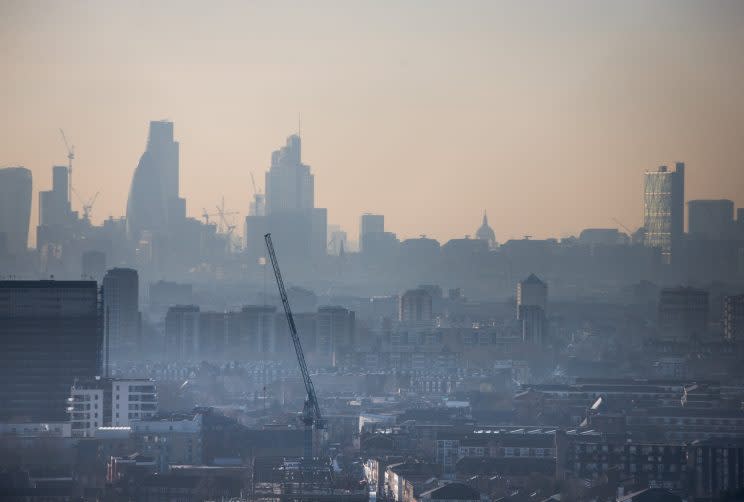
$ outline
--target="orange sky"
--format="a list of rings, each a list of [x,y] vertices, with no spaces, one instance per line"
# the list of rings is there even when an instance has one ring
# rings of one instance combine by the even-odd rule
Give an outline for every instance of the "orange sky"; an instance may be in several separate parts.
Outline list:
[[[272,153],[297,126],[297,114],[302,113],[304,157],[316,176],[316,206],[329,208],[329,223],[340,223],[355,239],[361,212],[385,213],[387,227],[403,238],[425,234],[442,240],[474,233],[486,208],[499,241],[528,234],[537,237],[575,235],[583,228],[615,226],[613,216],[635,230],[641,223],[642,171],[681,159],[687,163],[687,198],[729,198],[744,206],[744,2],[734,1],[527,1],[209,2],[11,1],[0,1],[0,166],[23,165],[33,170],[35,193],[51,186],[51,164],[66,162],[58,128],[63,127],[78,153],[72,181],[84,198],[101,191],[92,215],[95,221],[124,214],[131,177],[145,144],[149,120],[171,118],[181,149],[181,190],[190,215],[199,216],[205,206],[211,211],[224,194],[227,209],[246,213],[251,195],[250,171],[261,184]],[[35,199],[32,227],[37,223]]]

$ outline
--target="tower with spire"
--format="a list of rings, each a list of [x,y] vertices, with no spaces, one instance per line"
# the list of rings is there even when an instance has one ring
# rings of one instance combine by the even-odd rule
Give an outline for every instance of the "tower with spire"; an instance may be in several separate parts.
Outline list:
[[[494,231],[488,224],[488,219],[486,211],[484,209],[482,224],[476,232],[476,238],[487,242],[490,249],[495,248],[497,244]]]

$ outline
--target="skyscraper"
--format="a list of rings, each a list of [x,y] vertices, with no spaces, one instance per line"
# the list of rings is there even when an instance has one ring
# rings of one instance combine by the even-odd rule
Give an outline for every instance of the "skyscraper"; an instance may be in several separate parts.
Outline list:
[[[310,171],[310,167],[301,162],[301,138],[297,135],[292,135],[287,138],[285,146],[273,152],[271,156],[271,166],[265,177],[267,213],[272,214],[284,212],[294,212],[300,210],[309,210],[314,208],[314,177]]]
[[[678,250],[684,231],[684,175],[685,167],[684,163],[677,162],[674,172],[668,171],[667,166],[662,166],[656,171],[645,172],[644,197],[644,212],[645,246],[660,248],[663,262],[667,264],[672,263],[674,251]]]
[[[309,166],[302,163],[301,154],[301,138],[297,135],[292,135],[287,140],[285,145],[271,154],[271,165],[265,176],[266,191],[265,208],[265,217],[257,211],[247,217],[245,229],[247,251],[252,257],[264,255],[263,233],[271,232],[277,248],[290,264],[303,262],[308,259],[325,256],[327,245],[327,209],[314,207],[314,178]]]
[[[110,360],[121,360],[135,356],[140,344],[140,320],[138,294],[138,274],[136,270],[125,268],[115,268],[108,271],[102,281],[104,326],[106,338],[106,352]]]
[[[4,242],[8,252],[15,254],[25,252],[27,248],[29,231],[32,194],[32,175],[30,170],[21,167],[0,168],[0,234],[4,234],[4,238],[0,237],[0,242]]]
[[[39,194],[39,225],[48,227],[69,225],[71,217],[71,207],[69,197],[69,171],[67,166],[52,166],[52,189],[48,191],[41,191]]]
[[[95,281],[0,281],[0,404],[0,420],[36,422],[67,420],[66,401],[75,378],[91,378],[100,374],[101,332],[99,318],[97,285]]]
[[[130,240],[139,240],[143,231],[149,231],[156,235],[166,232],[168,224],[176,223],[185,218],[185,201],[179,197],[179,143],[174,141],[172,121],[151,121],[146,150],[141,157],[133,177],[127,204],[127,235]]]
[[[372,241],[378,238],[385,232],[384,227],[384,215],[366,213],[361,216],[360,221],[359,246],[359,250],[363,252],[373,244]]]

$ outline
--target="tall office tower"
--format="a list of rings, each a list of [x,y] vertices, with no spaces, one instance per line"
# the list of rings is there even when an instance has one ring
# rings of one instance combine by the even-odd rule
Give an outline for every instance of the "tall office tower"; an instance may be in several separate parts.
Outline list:
[[[70,389],[76,378],[91,378],[99,374],[102,337],[98,306],[98,292],[96,281],[0,281],[0,404],[0,421],[51,422],[67,420],[66,403]]]
[[[315,349],[316,353],[326,356],[334,356],[343,353],[348,353],[352,351],[354,346],[355,318],[354,312],[339,306],[325,306],[318,309],[316,320],[316,345]]]
[[[272,153],[270,167],[265,176],[266,193],[265,206],[265,216],[250,214],[245,221],[246,249],[252,258],[265,255],[263,235],[270,231],[279,254],[290,267],[312,258],[325,257],[327,244],[327,209],[314,207],[314,177],[310,170],[310,166],[303,164],[301,158],[301,141],[299,136],[293,135],[288,138],[285,146]]]
[[[52,189],[48,191],[41,191],[39,194],[39,226],[62,226],[71,224],[71,207],[69,197],[69,174],[68,167],[64,166],[53,166],[52,171]]]
[[[8,253],[19,254],[26,251],[28,242],[32,194],[32,174],[30,170],[21,167],[0,168],[0,234],[4,234],[4,240]]]
[[[685,167],[684,163],[677,162],[674,172],[669,171],[666,166],[662,166],[656,171],[645,172],[644,197],[644,212],[645,246],[660,248],[663,262],[670,265],[673,260],[674,251],[678,250],[684,231],[684,177]]]
[[[200,310],[198,306],[192,305],[177,305],[169,308],[165,318],[165,356],[168,361],[196,361],[200,359]]]
[[[108,271],[105,275],[102,282],[103,308],[106,362],[125,360],[137,356],[140,345],[140,326],[138,278],[137,270],[125,268],[115,268]]]
[[[70,390],[70,404],[68,408],[71,424],[71,433],[73,437],[94,437],[97,427],[127,427],[134,421],[151,419],[157,414],[158,404],[156,383],[152,379],[95,378],[89,379],[80,379],[76,380]]]
[[[688,232],[693,237],[709,239],[721,239],[727,236],[731,232],[734,221],[734,203],[730,200],[723,199],[719,200],[693,200],[688,202]]]
[[[658,311],[658,325],[660,337],[667,340],[687,342],[704,336],[707,332],[709,309],[709,294],[705,291],[688,287],[678,287],[676,288],[666,288],[661,290],[659,298]]]
[[[235,346],[231,343],[230,350],[239,357],[256,358],[260,353],[267,354],[277,352],[277,312],[275,306],[264,306],[252,305],[243,307],[239,315],[239,337]]]
[[[81,259],[81,268],[83,277],[95,280],[98,282],[102,281],[106,268],[106,255],[104,252],[95,250],[90,250],[83,253]]]
[[[740,342],[744,341],[744,295],[737,295],[733,296],[725,296],[723,302],[723,325],[724,337],[729,341],[736,342]]]
[[[369,248],[373,245],[372,241],[381,238],[380,236],[384,234],[384,215],[365,213],[360,218],[359,248],[360,252],[369,251]]]
[[[310,171],[310,167],[301,162],[301,138],[297,135],[291,135],[287,140],[285,146],[273,152],[271,158],[271,166],[265,177],[267,214],[304,210],[314,209],[314,177]]]
[[[156,236],[165,232],[169,224],[180,223],[185,217],[185,200],[179,197],[179,143],[173,140],[173,122],[161,121],[151,121],[147,146],[134,173],[127,203],[127,234],[130,241],[138,241],[145,230],[151,232]]]
[[[547,320],[546,316],[547,308],[548,291],[547,284],[542,281],[534,274],[530,274],[530,276],[523,280],[518,282],[516,299],[517,307],[517,319],[521,321],[522,325],[522,337],[525,342],[540,344],[545,338],[547,327]]]
[[[488,243],[488,247],[492,248],[496,247],[496,241],[495,234],[493,230],[489,225],[487,215],[485,211],[484,211],[482,223],[478,229],[475,234],[477,239],[482,240]]]
[[[405,291],[400,297],[398,320],[402,322],[414,323],[421,322],[430,322],[432,319],[432,298],[429,292],[425,289],[420,288]]]

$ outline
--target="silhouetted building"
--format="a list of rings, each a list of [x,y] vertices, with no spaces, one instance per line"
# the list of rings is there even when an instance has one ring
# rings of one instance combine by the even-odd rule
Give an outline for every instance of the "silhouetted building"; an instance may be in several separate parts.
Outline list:
[[[71,386],[76,378],[91,378],[99,374],[102,339],[98,307],[98,292],[96,281],[0,281],[0,404],[0,415],[3,421],[67,421],[66,403]]]
[[[90,250],[83,253],[81,259],[82,277],[92,279],[98,282],[102,281],[106,270],[106,255],[103,251]]]
[[[327,209],[314,207],[314,178],[309,166],[302,163],[301,154],[301,138],[297,135],[292,135],[287,140],[286,145],[272,153],[270,169],[266,172],[266,205],[265,216],[253,213],[245,218],[246,248],[250,257],[255,258],[265,255],[263,235],[270,232],[280,257],[292,264],[302,264],[309,259],[325,256],[327,245]]]
[[[360,221],[359,246],[360,252],[370,251],[365,248],[372,244],[371,240],[379,239],[379,236],[385,232],[384,225],[384,215],[366,213],[361,216]]]
[[[433,313],[432,310],[432,298],[429,292],[424,289],[408,290],[400,296],[399,305],[399,313],[398,320],[404,322],[414,322],[431,321]]]
[[[185,201],[179,197],[179,143],[174,141],[173,123],[166,121],[151,121],[150,125],[147,146],[134,173],[128,199],[126,221],[128,239],[136,244],[142,237],[143,232],[148,231],[156,238],[166,232],[169,224],[181,222],[185,217]]]
[[[19,254],[25,252],[28,246],[32,193],[32,174],[30,170],[21,167],[0,168],[0,234],[4,234],[5,247],[10,254]]]
[[[484,210],[482,225],[478,229],[475,234],[477,239],[482,240],[488,243],[488,248],[494,248],[496,245],[496,241],[495,234],[492,228],[489,226],[486,212]]]
[[[165,349],[166,359],[170,361],[197,361],[200,357],[200,308],[195,305],[177,305],[169,308],[166,315],[165,322]]]
[[[723,329],[725,339],[738,342],[744,341],[744,295],[737,295],[733,296],[725,296],[723,302]]]
[[[102,281],[103,308],[106,348],[106,352],[111,360],[120,360],[135,357],[140,347],[140,327],[138,275],[137,270],[125,268],[115,268],[108,271]]]
[[[48,191],[41,191],[39,194],[39,226],[69,225],[71,217],[71,207],[69,197],[69,171],[67,166],[53,166],[52,171],[52,179],[53,181],[52,190]]]
[[[687,342],[705,335],[707,331],[709,308],[709,294],[705,291],[688,287],[679,287],[675,288],[665,288],[660,293],[658,309],[658,321],[660,334],[664,339]]]
[[[525,342],[540,344],[545,338],[547,326],[546,314],[547,310],[547,300],[548,290],[547,285],[532,273],[530,276],[523,280],[518,282],[517,287],[516,301],[517,305],[517,319],[521,321],[522,327],[522,338]]]
[[[689,234],[694,237],[710,239],[722,239],[731,231],[734,220],[734,203],[730,200],[723,199],[719,200],[693,200],[688,202],[688,216]]]
[[[254,305],[252,306],[245,306],[241,309],[240,316],[240,325],[239,338],[235,344],[231,344],[231,350],[233,350],[242,357],[255,357],[260,353],[272,353],[276,352],[276,348],[277,326],[276,327],[277,316],[276,307],[272,306],[265,306]]]
[[[672,263],[674,251],[678,250],[684,231],[684,175],[685,167],[684,163],[677,162],[674,172],[669,171],[666,166],[662,166],[656,171],[645,172],[644,199],[645,246],[661,248],[663,262],[667,264]]]
[[[582,230],[579,236],[579,243],[592,246],[593,245],[603,245],[608,246],[628,243],[628,237],[620,233],[616,228],[590,228]]]
[[[353,350],[354,341],[355,319],[355,313],[339,306],[325,306],[318,309],[316,320],[316,353],[323,355],[337,355],[342,352],[348,352]]]

